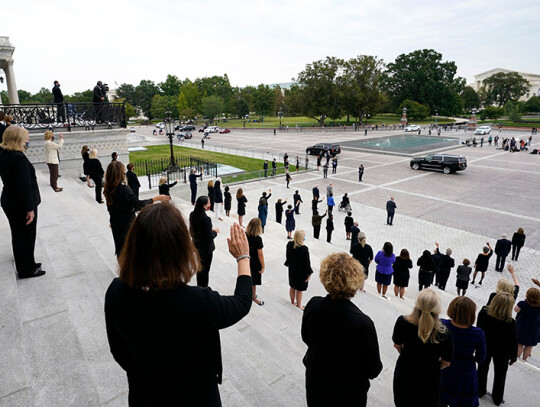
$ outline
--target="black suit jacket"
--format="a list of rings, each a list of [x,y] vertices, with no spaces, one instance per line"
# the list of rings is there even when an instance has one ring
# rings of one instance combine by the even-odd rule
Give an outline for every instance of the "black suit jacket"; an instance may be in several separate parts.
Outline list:
[[[511,249],[511,241],[507,239],[499,239],[496,243],[495,249],[495,253],[499,256],[507,256],[509,253]]]
[[[100,180],[103,178],[104,172],[103,168],[99,159],[95,158],[96,159],[89,159],[85,164],[85,168],[86,168],[85,172],[89,175],[91,179],[96,180]]]
[[[130,170],[126,172],[127,182],[128,180],[128,185],[134,192],[139,190],[140,186],[141,186],[137,176],[134,172]]]
[[[302,203],[303,203],[303,202],[300,195],[298,194],[294,194],[293,197],[293,201],[295,205],[297,201],[298,201]]]
[[[114,279],[108,288],[105,299],[105,314],[107,333],[111,352],[118,363],[127,372],[129,387],[129,406],[216,406],[219,401],[217,385],[222,379],[222,363],[219,330],[231,326],[243,318],[250,311],[252,296],[252,280],[250,276],[238,276],[234,296],[222,296],[208,288],[184,285],[172,290],[155,291],[130,288],[118,278]]]
[[[1,144],[3,140],[3,136],[5,129],[8,127],[2,123],[0,123],[0,142]]]
[[[190,232],[193,239],[194,244],[198,251],[202,254],[209,254],[213,252],[215,248],[214,240],[217,234],[212,228],[212,222],[210,218],[204,213],[203,215],[197,218],[193,216],[190,216]]]
[[[388,202],[387,200],[386,208],[388,213],[391,214],[395,213],[395,210],[397,207],[394,201],[390,200]]]
[[[320,196],[319,188],[315,187],[314,187],[312,191],[314,197],[315,197],[319,198]]]
[[[64,102],[63,94],[62,93],[60,87],[55,85],[52,90],[54,103],[55,103],[59,104]]]
[[[102,103],[105,101],[101,99],[101,98],[105,96],[100,86],[96,85],[93,90],[93,97],[92,102],[95,103]]]
[[[1,206],[7,211],[21,210],[28,212],[36,209],[41,202],[40,193],[34,168],[24,153],[19,151],[11,151],[0,149],[0,174],[3,184],[3,188],[1,198]]]

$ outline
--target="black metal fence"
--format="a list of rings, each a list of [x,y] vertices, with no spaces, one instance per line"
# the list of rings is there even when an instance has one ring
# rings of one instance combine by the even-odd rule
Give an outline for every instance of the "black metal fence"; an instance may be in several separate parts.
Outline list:
[[[125,107],[124,103],[65,103],[63,104],[31,104],[7,105],[3,107],[3,111],[8,115],[12,116],[15,123],[22,126],[28,130],[38,129],[39,130],[50,128],[64,128],[70,131],[74,128],[81,128],[85,130],[93,130],[97,128],[126,128],[126,120]]]
[[[179,171],[170,171],[168,168],[170,164],[170,159],[146,160],[134,161],[134,172],[139,176],[146,176],[148,180],[148,185],[149,189],[159,186],[160,177],[167,177],[167,183],[176,182],[188,183],[188,177],[192,169],[195,169],[198,173],[202,172],[206,177],[217,178],[217,163],[191,156],[181,156],[175,158],[177,166],[179,167]]]

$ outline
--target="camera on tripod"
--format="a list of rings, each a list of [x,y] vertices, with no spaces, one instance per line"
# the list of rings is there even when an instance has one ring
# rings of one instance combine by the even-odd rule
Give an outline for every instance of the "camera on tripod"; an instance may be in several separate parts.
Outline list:
[[[104,93],[109,91],[109,87],[108,84],[105,83],[101,85],[101,89],[103,92]]]

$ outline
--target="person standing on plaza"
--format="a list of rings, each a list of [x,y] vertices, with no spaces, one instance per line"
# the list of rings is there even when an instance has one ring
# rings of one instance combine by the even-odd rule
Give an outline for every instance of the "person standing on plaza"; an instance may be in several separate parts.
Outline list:
[[[38,209],[41,199],[34,166],[29,161],[24,152],[29,142],[29,135],[27,130],[21,127],[10,126],[5,130],[0,148],[0,175],[3,186],[0,202],[8,221],[11,233],[11,242],[16,271],[19,279],[43,276],[46,272],[41,267],[41,263],[36,263],[34,255],[37,231]],[[5,239],[3,246],[8,245]]]
[[[470,266],[470,261],[465,258],[462,263],[463,264],[458,266],[456,272],[457,272],[456,281],[457,292],[458,296],[465,295],[468,288],[469,281],[472,270]]]
[[[391,197],[389,201],[388,200],[386,204],[387,218],[387,225],[393,225],[393,220],[397,207],[394,200],[394,197]]]
[[[362,182],[363,175],[364,173],[364,168],[363,164],[360,164],[358,171],[359,181],[360,182]]]
[[[194,210],[190,214],[189,219],[190,225],[189,230],[195,247],[199,254],[201,265],[201,270],[196,274],[197,286],[202,287],[208,287],[209,281],[209,273],[213,258],[213,252],[215,248],[214,240],[219,232],[219,228],[212,228],[212,222],[206,213],[210,208],[210,199],[206,196],[200,196],[197,200]]]
[[[289,172],[288,171],[287,169],[286,171],[286,175],[285,173],[286,178],[286,182],[287,188],[289,188],[289,184],[292,179]]]
[[[128,163],[127,168],[126,176],[128,185],[132,190],[136,198],[139,199],[139,192],[140,186],[141,186],[137,176],[133,171],[134,167],[134,163]]]
[[[318,200],[320,196],[320,193],[319,188],[317,183],[314,188],[313,186],[312,193],[312,195]]]
[[[300,157],[296,156],[296,172],[298,172],[300,168],[300,163],[299,158]]]
[[[505,266],[506,257],[507,257],[511,250],[512,245],[511,241],[507,239],[508,235],[504,233],[501,235],[501,239],[497,240],[495,247],[496,260],[495,271],[502,272]]]
[[[409,281],[410,277],[410,269],[414,268],[411,258],[410,260],[410,255],[407,249],[402,249],[393,266],[394,273],[393,274],[394,289],[394,293],[397,298],[398,294],[401,299],[404,299],[405,290],[408,286]]]
[[[329,215],[327,220],[326,221],[327,239],[327,243],[331,243],[332,234],[334,229],[333,216],[334,215]]]
[[[292,205],[289,204],[286,211],[285,210],[286,221],[285,225],[286,227],[287,235],[287,239],[292,239],[292,233],[295,229],[295,221],[294,214],[295,212]]]
[[[395,323],[392,338],[395,347],[399,354],[394,371],[393,385],[394,395],[394,403],[396,407],[435,407],[439,405],[440,382],[441,371],[449,366],[453,357],[453,340],[452,335],[439,320],[441,309],[439,296],[432,289],[425,289],[418,294],[414,308],[411,314],[407,316],[400,316]]]
[[[324,200],[318,200],[318,197],[316,196],[314,196],[312,202],[312,212],[314,215],[317,211],[318,213],[318,203],[322,202]]]
[[[335,201],[334,200],[332,192],[327,198],[327,202],[328,210],[327,209],[328,214],[332,214],[333,209],[335,205]]]
[[[256,304],[260,306],[264,305],[264,301],[257,299],[256,287],[262,285],[262,275],[265,270],[265,264],[263,250],[263,243],[261,235],[263,232],[263,228],[261,224],[261,220],[258,218],[253,218],[248,224],[246,228],[246,233],[249,246],[250,265],[253,287],[252,299]]]
[[[374,258],[374,255],[372,247],[366,243],[366,237],[365,233],[359,233],[358,237],[356,241],[352,242],[350,250],[351,255],[362,265],[365,275],[365,279],[360,288],[361,291],[365,292],[364,287],[364,283],[367,279],[369,274],[369,267]]]
[[[508,366],[516,362],[517,358],[518,347],[516,321],[512,317],[512,311],[515,301],[511,293],[500,293],[495,296],[489,306],[484,306],[478,315],[477,323],[477,327],[483,330],[486,341],[486,358],[478,367],[478,386],[479,398],[482,398],[487,392],[487,381],[490,364],[493,358],[494,374],[492,392],[492,398],[495,405],[499,406],[503,401],[505,383]]]
[[[54,85],[52,89],[53,99],[53,103],[56,104],[57,110],[57,121],[63,123],[65,122],[65,117],[64,98],[62,92],[60,88],[60,84],[58,81],[54,81]]]
[[[281,224],[282,220],[283,211],[284,211],[283,207],[287,202],[287,200],[286,199],[283,203],[281,198],[279,198],[276,203],[275,206],[276,218],[276,222]]]
[[[314,237],[315,239],[319,239],[321,226],[322,220],[327,215],[326,211],[325,214],[321,215],[320,216],[318,212],[315,212],[312,217],[312,224],[314,232]]]
[[[272,176],[275,176],[276,175],[276,171],[277,165],[276,158],[274,158],[272,162]]]
[[[347,212],[347,216],[345,218],[344,222],[346,234],[346,240],[351,240],[351,229],[354,224],[354,220],[352,216],[352,212]]]
[[[421,291],[425,288],[429,288],[433,280],[433,275],[435,268],[435,264],[433,260],[433,257],[429,251],[430,250],[424,250],[423,254],[417,261],[417,266],[419,266],[418,281],[419,287],[419,291]]]
[[[202,179],[203,174],[201,170],[201,173],[197,175],[195,169],[191,169],[189,177],[190,186],[191,194],[191,201],[192,205],[195,205],[195,203],[197,192],[197,177],[201,178],[202,181]]]
[[[353,225],[351,227],[351,233],[350,231],[351,239],[351,243],[350,245],[352,249],[352,245],[358,241],[358,237],[360,233],[359,223],[358,221],[354,221]]]
[[[441,376],[441,387],[440,406],[468,406],[472,407],[479,406],[478,395],[478,382],[477,365],[484,361],[486,353],[485,337],[482,329],[473,326],[476,318],[476,304],[468,297],[463,296],[454,298],[448,307],[447,314],[450,319],[441,319],[442,322],[452,335],[454,346],[454,354],[450,366],[443,370]]]
[[[176,185],[177,185],[178,180],[172,183],[167,183],[167,177],[164,176],[160,178],[159,183],[158,190],[159,188],[159,194],[164,195],[170,196],[170,189]]]
[[[489,135],[488,140],[488,145],[491,146],[493,139],[491,135]]]
[[[63,134],[61,132],[59,135],[60,140],[58,144],[54,143],[54,133],[51,131],[46,131],[44,136],[45,142],[44,146],[45,156],[45,160],[49,169],[50,179],[50,184],[55,192],[60,192],[64,189],[58,187],[57,184],[59,169],[58,170],[59,165],[58,150],[63,146],[64,142]]]
[[[294,239],[287,243],[286,252],[286,257],[285,266],[288,267],[288,277],[290,289],[289,292],[291,303],[303,311],[302,300],[303,292],[307,290],[310,277],[313,272],[311,267],[310,260],[309,250],[305,243],[306,238],[304,230],[297,230],[294,234]]]
[[[494,146],[497,147],[498,145],[499,137],[497,134],[494,138]]]
[[[97,157],[98,153],[96,149],[89,150],[89,159],[86,165],[86,170],[90,178],[94,182],[95,188],[95,198],[98,203],[103,204],[104,202],[102,198],[102,190],[104,171],[101,163]]]
[[[439,246],[436,242],[436,250],[440,257],[439,271],[438,288],[444,291],[449,277],[452,269],[455,265],[455,260],[451,257],[452,251],[450,248],[447,248],[445,254],[441,254],[439,250]]]
[[[225,186],[223,196],[224,194],[224,208],[226,216],[229,217],[230,215],[232,200],[232,195],[231,195],[229,186]]]
[[[288,170],[289,164],[289,158],[288,153],[285,153],[283,157],[283,163],[286,170]]]
[[[149,199],[143,200],[137,199],[130,187],[126,185],[125,168],[123,164],[119,161],[111,161],[108,166],[105,176],[104,194],[107,202],[107,209],[110,215],[110,225],[113,236],[115,247],[115,253],[118,257],[121,253],[128,232],[132,222],[136,215],[136,211],[140,211],[145,206],[151,204],[156,201],[169,201],[171,196],[163,195],[159,195]],[[96,190],[98,186],[96,182]]]
[[[478,285],[481,285],[486,273],[489,264],[489,260],[493,253],[493,250],[487,241],[487,246],[483,247],[483,252],[478,255],[474,265],[474,270],[472,282],[474,286],[477,273],[481,271],[481,278]]]
[[[326,195],[329,196],[331,194],[333,194],[333,183],[329,183],[329,185],[327,185],[326,190]]]
[[[323,167],[323,178],[327,178],[328,172],[328,164],[325,164]]]
[[[382,298],[389,299],[386,296],[387,289],[391,282],[393,271],[392,267],[396,259],[393,253],[393,245],[389,242],[385,242],[381,251],[379,251],[375,257],[376,269],[376,274],[375,278],[377,285],[377,290],[379,294],[381,294]]]
[[[267,177],[268,166],[268,162],[266,159],[263,165],[264,173],[264,177]]]
[[[103,106],[105,102],[105,95],[103,89],[103,85],[102,81],[98,81],[96,85],[93,90],[92,103],[93,103],[95,116],[96,124],[100,124],[102,121],[102,114]]]
[[[241,227],[243,227],[242,222],[244,217],[246,213],[246,207],[247,199],[244,194],[242,188],[239,188],[236,193],[237,205],[238,222]]]
[[[258,218],[261,222],[261,225],[262,233],[264,233],[264,229],[265,227],[268,214],[268,199],[272,196],[271,192],[267,197],[267,192],[263,192],[261,198],[259,199],[258,210]]]
[[[223,204],[223,193],[221,189],[221,182],[218,178],[215,183],[214,186],[214,197],[215,217],[220,221],[224,221],[221,217],[221,211]]]
[[[523,361],[526,361],[531,354],[534,347],[538,344],[540,337],[540,291],[537,287],[532,287],[527,290],[525,301],[521,301],[515,306],[518,338],[518,350],[517,357],[523,357]]]
[[[321,170],[320,169],[321,164],[322,156],[320,153],[317,157],[317,170]]]
[[[83,173],[86,179],[87,185],[90,188],[95,187],[91,184],[90,179],[88,172],[87,164],[89,159],[89,149],[88,145],[83,145],[82,150],[81,148],[81,153],[83,160]]]
[[[214,184],[213,180],[209,180],[207,184],[207,187],[208,197],[210,201],[210,210],[213,211],[214,211]]]
[[[344,253],[334,253],[322,260],[320,268],[320,279],[329,295],[325,297],[315,296],[307,304],[302,318],[301,335],[308,348],[303,360],[306,370],[305,371],[307,406],[346,406],[365,407],[367,403],[367,396],[371,381],[381,373],[383,367],[380,356],[376,329],[372,320],[366,315],[351,301],[364,281],[364,274],[359,264]]]
[[[512,261],[517,261],[518,259],[521,248],[523,247],[525,242],[526,236],[524,232],[524,229],[520,227],[513,235],[511,243],[512,247]]]
[[[300,195],[298,190],[296,190],[294,195],[293,196],[293,202],[298,202],[298,204],[295,209],[295,213],[299,215],[300,214],[299,210],[300,206],[300,203],[304,203],[303,202]]]
[[[337,169],[338,163],[337,157],[334,157],[332,160],[332,174],[336,174],[337,173]]]
[[[201,138],[201,148],[204,149],[204,146],[205,142],[204,138],[205,137]]]

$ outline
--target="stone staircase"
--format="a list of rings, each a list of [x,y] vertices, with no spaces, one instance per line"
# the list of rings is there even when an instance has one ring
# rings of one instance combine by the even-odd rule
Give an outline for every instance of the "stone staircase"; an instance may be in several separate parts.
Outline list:
[[[0,216],[0,231],[4,244],[0,246],[0,279],[2,290],[0,298],[0,407],[27,406],[127,406],[127,382],[125,373],[115,362],[110,354],[106,336],[103,309],[104,294],[117,269],[113,242],[105,206],[97,204],[93,197],[94,192],[73,175],[64,174],[59,183],[65,191],[55,194],[48,185],[47,168],[37,165],[37,173],[43,201],[39,213],[36,257],[48,274],[37,279],[17,280],[9,242],[9,229],[5,216]],[[289,303],[287,269],[283,266],[286,242],[284,226],[274,222],[273,204],[278,197],[291,199],[294,189],[286,190],[282,183],[266,180],[244,185],[248,202],[245,224],[256,215],[256,204],[262,191],[272,187],[271,210],[263,238],[266,269],[258,295],[266,304],[261,307],[253,304],[249,315],[237,324],[221,332],[224,378],[220,391],[224,406],[274,406],[305,405],[303,356],[306,348],[300,337],[302,312]],[[393,297],[389,302],[376,295],[373,265],[364,293],[358,293],[353,300],[376,324],[384,370],[373,382],[368,397],[368,406],[393,406],[392,384],[393,370],[398,355],[390,341],[396,317],[410,312],[416,295],[414,270],[405,301]],[[297,220],[297,228],[306,229],[314,274],[303,300],[304,306],[312,296],[326,294],[318,278],[319,262],[329,253],[348,250],[349,242],[345,240],[343,224],[344,213],[335,212],[333,245],[312,238],[308,188],[300,190],[306,201]],[[222,294],[232,294],[236,277],[236,265],[227,248],[226,235],[236,216],[225,217],[223,222],[213,219],[214,226],[220,228],[210,276],[210,286]],[[535,405],[534,387],[540,378],[540,372],[521,362],[509,369],[506,392],[507,406]],[[368,241],[376,251],[383,244],[386,230],[379,223],[377,210],[368,206],[354,209],[356,218],[361,219],[361,228],[368,231]],[[171,189],[173,200],[187,219],[192,208],[185,187]],[[402,225],[393,228],[409,228],[420,220],[401,218]],[[313,179],[310,174],[294,177],[299,186]],[[454,296],[441,292],[444,310]],[[492,290],[486,286],[478,295],[477,304]],[[491,405],[490,399],[485,397],[480,405]],[[420,246],[424,242],[409,242],[409,247]],[[449,281],[448,290],[453,292],[453,281]],[[207,190],[201,185],[198,192]]]

